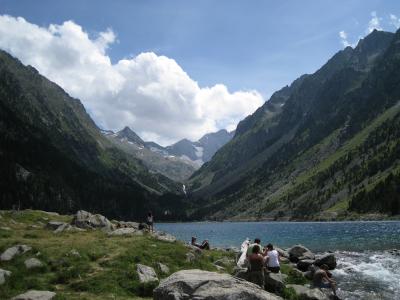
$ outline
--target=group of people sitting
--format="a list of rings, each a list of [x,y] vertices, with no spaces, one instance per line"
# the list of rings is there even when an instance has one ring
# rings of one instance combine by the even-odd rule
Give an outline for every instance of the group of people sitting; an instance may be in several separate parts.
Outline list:
[[[241,255],[237,263],[238,267],[247,267],[249,272],[249,281],[250,281],[264,288],[265,278],[264,270],[267,270],[267,272],[278,273],[280,272],[280,253],[275,249],[271,243],[267,244],[262,250],[261,245],[261,240],[257,237],[252,244],[248,239],[244,241],[241,248]],[[320,288],[331,288],[336,297],[336,283],[331,279],[332,275],[328,270],[328,265],[323,265],[313,273],[313,286]]]

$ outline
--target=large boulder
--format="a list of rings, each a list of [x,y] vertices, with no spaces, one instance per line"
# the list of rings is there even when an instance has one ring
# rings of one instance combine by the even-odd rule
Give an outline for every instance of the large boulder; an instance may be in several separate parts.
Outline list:
[[[145,265],[139,264],[137,264],[137,273],[139,277],[139,281],[142,283],[145,283],[158,281],[157,275],[156,274],[153,268]]]
[[[105,217],[103,215],[97,214],[92,214],[86,211],[82,210],[81,210],[76,213],[71,223],[73,225],[80,228],[86,228],[90,229],[95,228],[100,228],[108,230],[110,230],[114,229],[114,225]]]
[[[39,259],[35,258],[31,258],[24,261],[24,263],[26,268],[29,269],[39,268],[43,267],[43,264]]]
[[[173,300],[194,299],[221,300],[240,300],[244,299],[253,300],[277,300],[282,298],[272,294],[251,283],[231,276],[227,274],[223,274],[199,270],[183,270],[173,274],[162,281],[158,287],[154,290],[154,300],[164,300],[169,299]]]
[[[304,272],[308,270],[309,267],[315,263],[315,260],[307,259],[303,260],[298,261],[297,265],[296,265],[298,269]]]
[[[21,294],[11,299],[12,300],[49,300],[53,299],[56,295],[56,293],[48,291],[43,291],[31,290],[23,294]]]
[[[318,257],[317,258],[315,262],[315,265],[320,266],[324,264],[325,264],[332,270],[336,268],[337,264],[335,255],[333,253],[329,253]]]
[[[315,259],[315,255],[307,248],[305,246],[299,245],[295,245],[288,250],[290,260],[293,262],[297,263],[299,260],[310,259]]]
[[[266,272],[265,275],[265,289],[270,292],[274,293],[278,293],[282,292],[285,287],[285,282],[288,276],[286,274],[278,273]]]
[[[23,254],[31,250],[32,249],[30,246],[24,245],[17,245],[10,248],[9,248],[2,253],[0,257],[0,261],[9,261],[11,260],[17,255]]]
[[[301,285],[290,284],[285,287],[289,288],[293,288],[295,292],[299,299],[306,300],[329,300],[330,298],[319,289],[315,288],[312,289],[302,285]]]
[[[12,272],[0,268],[0,285],[4,284],[6,280],[6,276],[7,277],[11,276]]]
[[[244,268],[236,267],[233,272],[233,276],[239,278],[246,280],[250,279],[249,278],[249,273],[247,269],[248,268]]]

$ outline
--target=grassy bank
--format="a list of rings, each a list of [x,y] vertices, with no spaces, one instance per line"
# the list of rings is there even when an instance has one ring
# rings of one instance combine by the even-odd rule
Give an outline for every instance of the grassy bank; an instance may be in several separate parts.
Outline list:
[[[0,289],[0,299],[7,299],[31,289],[56,291],[58,299],[150,299],[154,285],[146,285],[140,284],[136,271],[136,263],[152,266],[156,270],[159,280],[167,276],[157,269],[157,263],[161,262],[169,267],[171,273],[179,270],[196,268],[205,270],[218,271],[213,262],[225,256],[232,258],[234,254],[218,250],[206,251],[192,262],[186,261],[186,255],[190,250],[181,242],[167,242],[158,240],[149,234],[137,236],[108,237],[106,233],[100,230],[93,230],[82,232],[64,232],[56,235],[50,230],[45,228],[45,224],[50,221],[60,221],[67,222],[71,221],[71,216],[59,216],[38,211],[26,211],[17,212],[0,211],[0,253],[17,244],[25,244],[32,247],[31,251],[19,256],[8,262],[0,262],[0,268],[13,272]],[[44,263],[43,267],[33,270],[27,270],[24,264],[25,259],[36,257]],[[231,267],[226,267],[225,272],[231,272]]]

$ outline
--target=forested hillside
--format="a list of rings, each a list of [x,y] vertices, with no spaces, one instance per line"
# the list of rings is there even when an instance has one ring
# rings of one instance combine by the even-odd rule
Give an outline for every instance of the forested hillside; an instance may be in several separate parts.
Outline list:
[[[185,206],[181,194],[181,185],[161,175],[151,174],[141,162],[114,147],[102,134],[86,112],[79,100],[71,98],[62,89],[39,74],[34,68],[25,66],[2,50],[0,56],[0,208],[5,209],[13,206],[19,208],[34,208],[67,213],[81,209],[102,213],[110,217],[127,218],[142,218],[150,208],[161,218],[183,218]]]
[[[240,219],[325,219],[352,218],[358,213],[377,213],[385,215],[400,214],[399,198],[393,196],[398,189],[399,165],[399,146],[400,56],[400,31],[395,34],[375,30],[354,48],[348,47],[334,55],[323,67],[313,74],[302,76],[290,85],[275,93],[266,104],[239,124],[234,139],[218,151],[212,160],[195,173],[190,180],[190,191],[198,208],[192,214],[193,218]]]

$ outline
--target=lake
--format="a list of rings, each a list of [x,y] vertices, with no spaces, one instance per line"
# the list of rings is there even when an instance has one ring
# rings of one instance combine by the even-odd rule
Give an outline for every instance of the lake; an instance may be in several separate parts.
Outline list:
[[[189,242],[192,236],[196,236],[200,242],[204,239],[209,239],[211,246],[224,247],[232,246],[239,247],[245,238],[253,239],[259,236],[263,245],[271,243],[280,247],[286,248],[296,244],[302,244],[318,254],[329,251],[334,251],[338,261],[338,267],[333,273],[338,283],[339,288],[338,295],[345,299],[353,300],[370,299],[400,299],[400,256],[393,255],[387,250],[394,249],[400,249],[400,221],[375,221],[373,222],[205,222],[183,223],[164,223],[156,224],[156,229],[168,232],[176,236],[180,240]]]

